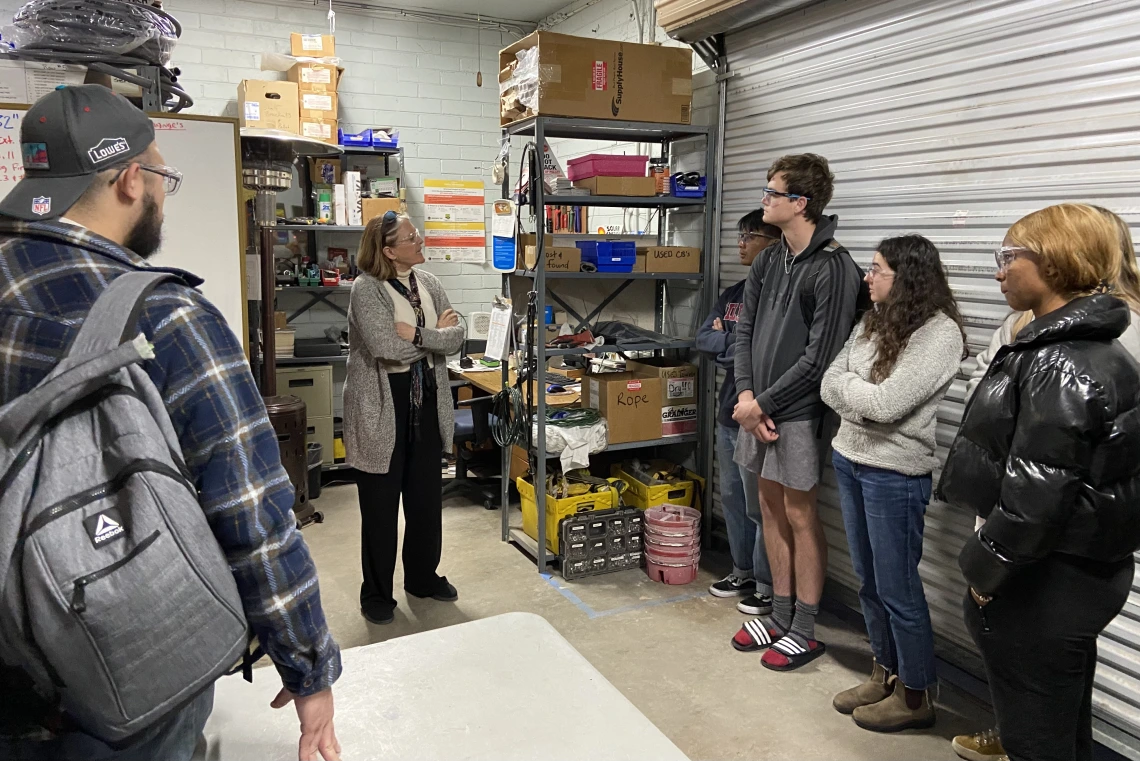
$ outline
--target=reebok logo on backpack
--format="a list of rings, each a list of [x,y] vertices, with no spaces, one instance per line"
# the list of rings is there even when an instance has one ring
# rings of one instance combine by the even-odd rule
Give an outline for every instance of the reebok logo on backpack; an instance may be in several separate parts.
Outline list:
[[[136,310],[151,290],[172,275],[139,271],[117,277],[93,306],[65,358],[35,389],[0,408],[0,580],[0,662],[23,671],[45,698],[52,699],[85,731],[111,744],[124,741],[196,696],[246,653],[248,630],[234,578],[201,508],[161,397],[139,362],[154,356],[144,336],[124,342],[124,335],[134,335]]]

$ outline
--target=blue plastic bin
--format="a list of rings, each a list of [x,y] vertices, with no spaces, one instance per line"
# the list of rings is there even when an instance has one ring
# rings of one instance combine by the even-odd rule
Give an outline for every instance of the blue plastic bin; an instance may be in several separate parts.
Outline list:
[[[707,177],[701,176],[699,183],[699,189],[686,188],[679,186],[674,175],[670,180],[671,196],[683,198],[702,198],[706,196]]]
[[[578,241],[576,245],[582,253],[582,261],[592,264],[596,267],[598,272],[609,272],[614,273],[631,272],[636,260],[636,243],[628,241]]]
[[[364,147],[371,147],[373,142],[372,130],[368,129],[356,134],[345,133],[342,129],[338,129],[338,143],[343,146]]]

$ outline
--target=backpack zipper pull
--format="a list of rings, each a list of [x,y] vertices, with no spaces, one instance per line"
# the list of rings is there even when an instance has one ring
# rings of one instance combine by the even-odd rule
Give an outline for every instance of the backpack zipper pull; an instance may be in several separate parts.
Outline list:
[[[72,610],[76,613],[83,613],[86,609],[85,594],[86,580],[81,578],[75,581],[71,604]]]

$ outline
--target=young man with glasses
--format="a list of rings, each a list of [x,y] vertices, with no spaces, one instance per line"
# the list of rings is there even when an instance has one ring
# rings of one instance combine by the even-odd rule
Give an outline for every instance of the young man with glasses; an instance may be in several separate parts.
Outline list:
[[[833,239],[838,218],[821,213],[831,200],[834,180],[825,158],[812,153],[778,158],[769,169],[763,197],[764,221],[780,229],[783,237],[752,264],[744,291],[744,302],[738,323],[734,363],[738,399],[733,416],[740,426],[735,461],[758,477],[764,537],[773,580],[773,612],[745,624],[732,640],[735,648],[748,652],[766,650],[762,662],[769,670],[790,671],[807,663],[825,652],[814,631],[826,572],[826,541],[816,507],[818,488],[834,425],[820,397],[821,378],[848,338],[856,318],[863,275],[846,250]]]
[[[294,491],[281,464],[278,443],[239,340],[217,310],[194,288],[203,281],[187,272],[163,268],[183,281],[160,283],[143,303],[136,326],[154,346],[154,357],[142,363],[163,401],[202,510],[232,570],[247,621],[283,682],[273,707],[294,703],[300,722],[299,757],[336,759],[341,751],[334,734],[332,684],[341,674],[340,652],[325,623],[314,564],[293,516]],[[106,87],[88,85],[55,89],[31,107],[22,120],[21,137],[26,174],[0,205],[0,407],[29,392],[49,374],[68,350],[94,303],[112,281],[126,273],[156,269],[146,261],[160,248],[165,197],[178,189],[182,175],[164,164],[149,117]],[[190,759],[213,704],[213,686],[114,748],[81,730],[60,707],[59,695],[44,694],[22,669],[2,665],[0,675],[0,758]],[[43,473],[41,485],[66,492],[67,472]]]
[[[763,537],[756,478],[733,461],[740,426],[731,418],[737,401],[734,369],[735,329],[742,305],[745,281],[742,280],[724,291],[696,335],[696,348],[714,360],[726,373],[719,395],[717,418],[716,450],[720,471],[720,493],[733,567],[730,575],[710,586],[711,595],[722,598],[743,597],[736,605],[744,614],[757,615],[770,613],[772,604],[771,579]],[[761,252],[777,242],[781,235],[780,229],[763,222],[763,210],[758,209],[747,214],[739,220],[738,248],[741,265],[748,268]]]

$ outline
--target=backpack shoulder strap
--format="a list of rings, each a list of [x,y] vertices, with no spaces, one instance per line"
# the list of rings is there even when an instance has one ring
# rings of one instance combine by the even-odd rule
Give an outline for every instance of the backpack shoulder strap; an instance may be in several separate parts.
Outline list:
[[[113,281],[95,302],[65,357],[37,387],[5,406],[0,414],[0,442],[10,445],[19,439],[31,425],[46,422],[75,402],[104,386],[113,373],[148,356],[150,349],[145,342],[125,340],[125,336],[134,331],[145,298],[160,282],[181,279],[168,273],[137,272],[123,275]]]
[[[146,298],[162,282],[185,282],[180,278],[168,272],[153,272],[140,270],[127,273],[114,279],[94,303],[69,349],[63,365],[69,365],[69,361],[87,354],[111,350],[133,337]]]

